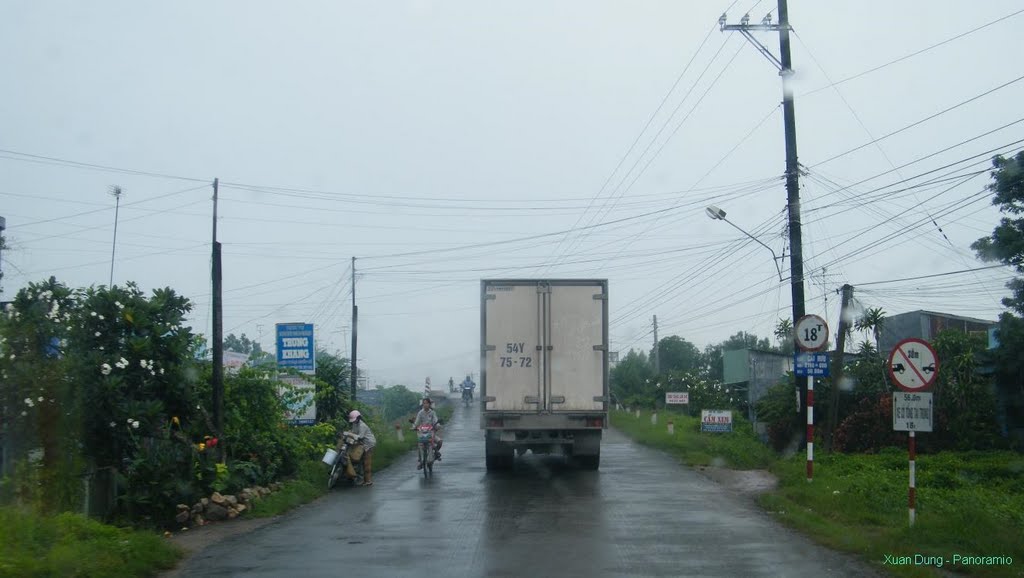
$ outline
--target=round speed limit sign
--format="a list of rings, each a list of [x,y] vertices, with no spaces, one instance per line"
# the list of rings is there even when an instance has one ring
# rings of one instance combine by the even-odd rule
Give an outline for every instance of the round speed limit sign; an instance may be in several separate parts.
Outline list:
[[[798,319],[795,328],[795,342],[798,349],[808,352],[822,351],[828,346],[829,336],[828,327],[824,319],[816,315],[806,315]]]

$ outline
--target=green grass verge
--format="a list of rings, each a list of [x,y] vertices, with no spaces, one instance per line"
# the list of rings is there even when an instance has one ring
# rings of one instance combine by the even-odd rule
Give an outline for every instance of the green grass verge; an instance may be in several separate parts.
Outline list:
[[[773,470],[781,482],[778,491],[760,496],[761,505],[781,521],[805,532],[827,546],[857,554],[896,576],[940,576],[945,570],[972,576],[1024,576],[1024,456],[1008,452],[954,452],[917,456],[917,517],[914,527],[908,525],[908,458],[905,450],[891,449],[876,455],[851,455],[837,454],[816,456],[813,483],[806,482],[805,458],[798,457],[777,463]],[[956,563],[955,556],[1012,557],[1013,565],[999,565],[992,559],[979,564]],[[910,564],[885,564],[887,558],[910,557]]]
[[[741,420],[734,421],[734,431],[730,433],[700,433],[700,419],[679,414],[661,412],[658,416],[658,424],[651,424],[651,412],[642,412],[638,419],[634,413],[623,411],[612,411],[610,424],[642,444],[664,450],[678,457],[688,465],[709,465],[741,469],[754,469],[767,468],[776,458],[772,451],[757,440],[749,423]],[[671,419],[674,423],[674,434],[668,434],[667,423]]]
[[[779,521],[832,548],[853,553],[891,575],[905,577],[949,576],[949,572],[973,576],[1024,576],[1024,456],[1010,452],[951,452],[917,456],[917,521],[912,529],[908,520],[908,458],[906,450],[893,448],[873,455],[816,454],[813,483],[806,480],[806,457],[800,454],[783,461],[757,441],[747,425],[737,424],[734,434],[699,434],[695,418],[673,415],[675,436],[668,436],[666,425],[668,414],[660,413],[658,425],[651,425],[649,411],[638,418],[632,413],[613,411],[611,425],[641,443],[667,451],[689,465],[719,465],[740,469],[767,467],[779,478],[778,490],[760,495],[759,504]],[[955,556],[1010,557],[1013,565],[998,564],[1004,560],[984,560],[971,564],[956,563]],[[885,564],[888,556],[894,561],[906,557],[909,564]]]
[[[151,576],[159,570],[172,568],[183,553],[165,539],[151,532],[129,530],[108,526],[80,515],[67,513],[51,516],[42,516],[19,507],[0,507],[0,577],[120,577]]]

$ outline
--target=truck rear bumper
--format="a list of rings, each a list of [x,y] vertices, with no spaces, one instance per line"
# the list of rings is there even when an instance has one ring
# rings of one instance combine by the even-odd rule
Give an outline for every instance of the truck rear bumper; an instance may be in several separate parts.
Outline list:
[[[488,445],[501,447],[516,448],[521,452],[529,449],[537,453],[549,453],[553,451],[562,451],[576,455],[591,455],[599,453],[602,430],[596,427],[587,429],[489,429],[485,431],[485,437]]]
[[[549,414],[533,413],[522,414],[518,413],[490,412],[484,412],[481,418],[481,428],[487,430],[519,430],[523,431],[544,430],[572,430],[593,429],[598,430],[605,429],[608,423],[607,414],[602,412],[588,412]]]

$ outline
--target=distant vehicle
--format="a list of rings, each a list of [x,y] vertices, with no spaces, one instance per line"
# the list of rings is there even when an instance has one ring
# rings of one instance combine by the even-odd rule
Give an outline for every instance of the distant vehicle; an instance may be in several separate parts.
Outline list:
[[[570,456],[586,469],[598,469],[600,460],[600,445],[603,429],[607,427],[609,403],[608,370],[608,286],[606,280],[482,280],[481,285],[481,305],[482,311],[481,426],[485,431],[485,456],[488,471],[513,467],[515,454],[560,452]]]

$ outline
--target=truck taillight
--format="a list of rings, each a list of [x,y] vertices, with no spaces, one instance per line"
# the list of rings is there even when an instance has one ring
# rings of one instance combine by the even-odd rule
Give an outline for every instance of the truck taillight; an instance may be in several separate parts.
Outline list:
[[[603,427],[603,417],[596,417],[594,418],[587,418],[586,423],[587,427]]]
[[[499,428],[503,426],[503,420],[500,418],[489,418],[487,422],[487,427]]]

